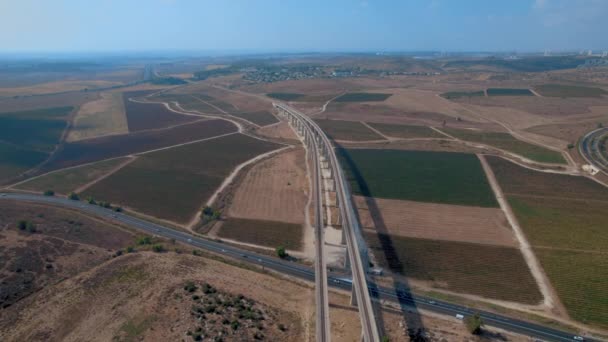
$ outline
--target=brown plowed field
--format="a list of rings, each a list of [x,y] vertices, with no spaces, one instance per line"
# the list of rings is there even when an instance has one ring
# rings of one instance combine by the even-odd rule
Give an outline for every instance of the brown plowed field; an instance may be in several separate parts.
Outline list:
[[[516,247],[517,242],[502,211],[496,208],[485,208],[451,205],[427,203],[399,200],[380,199],[378,198],[372,199],[359,196],[354,196],[357,205],[362,226],[366,228],[375,229],[374,222],[385,226],[388,233],[400,236],[438,240],[444,240],[496,245]],[[384,229],[380,226],[379,232]]]
[[[229,122],[222,120],[208,120],[157,131],[148,131],[122,135],[103,137],[65,144],[61,150],[56,154],[50,162],[44,165],[40,173],[47,172],[58,169],[87,163],[146,151],[211,137],[237,131],[236,126]]]
[[[475,128],[494,131],[499,131],[504,130],[496,124],[485,122],[478,122],[467,119],[466,114],[471,115],[464,111],[462,112],[463,116],[459,122],[458,116],[452,116],[437,112],[417,110],[411,110],[403,108],[396,108],[390,107],[384,104],[355,103],[331,103],[323,114],[317,117],[338,120],[365,121],[370,122],[390,124],[437,126],[447,125],[451,127],[466,128]]]
[[[129,132],[135,132],[145,130],[163,128],[189,122],[196,120],[196,117],[178,114],[167,109],[163,104],[151,103],[142,103],[130,101],[129,98],[132,97],[131,92],[122,94],[127,118],[128,128]]]
[[[278,124],[262,128],[257,130],[258,133],[265,136],[273,138],[280,138],[284,139],[293,140],[297,139],[297,137],[287,122],[284,121]]]
[[[229,212],[230,216],[242,218],[279,221],[293,223],[304,223],[304,210],[307,200],[308,183],[306,175],[305,154],[303,148],[298,150],[286,152],[264,161],[254,166],[247,174],[242,183],[238,188]]]

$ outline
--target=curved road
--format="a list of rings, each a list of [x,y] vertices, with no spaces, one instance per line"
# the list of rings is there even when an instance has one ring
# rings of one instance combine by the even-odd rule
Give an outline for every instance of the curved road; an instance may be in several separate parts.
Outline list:
[[[597,168],[603,172],[608,174],[608,156],[604,155],[600,150],[599,144],[601,139],[608,134],[608,128],[599,128],[586,134],[581,140],[579,144],[579,152],[587,162]]]
[[[218,242],[213,241],[137,218],[124,213],[117,213],[108,209],[78,201],[69,200],[65,198],[16,193],[0,193],[0,200],[10,200],[50,204],[75,209],[84,213],[116,221],[129,227],[166,238],[172,239],[204,250],[268,268],[280,273],[313,282],[315,281],[315,273],[313,268],[245,250]],[[509,317],[488,312],[470,309],[466,307],[404,292],[396,293],[394,289],[381,287],[371,284],[370,290],[375,298],[396,303],[402,302],[414,304],[418,308],[434,312],[453,316],[459,314],[466,316],[479,313],[487,325],[549,341],[573,341],[574,334]],[[329,274],[328,279],[330,286],[351,292],[352,281],[337,275]],[[589,338],[585,341],[594,341]]]

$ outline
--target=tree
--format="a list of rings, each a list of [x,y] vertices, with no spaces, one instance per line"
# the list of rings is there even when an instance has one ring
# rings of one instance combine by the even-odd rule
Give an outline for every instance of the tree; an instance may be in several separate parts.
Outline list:
[[[147,245],[152,243],[151,238],[149,236],[146,236],[139,238],[137,242],[138,245]]]
[[[476,335],[480,333],[483,325],[483,321],[479,314],[475,312],[475,314],[466,318],[465,323],[470,333]]]
[[[114,208],[114,211],[117,212],[122,212],[123,210],[123,208],[119,206],[118,206]]]
[[[205,216],[211,216],[213,213],[213,209],[211,207],[207,206],[202,210],[202,215]]]
[[[44,195],[45,196],[54,196],[55,192],[52,190],[47,190],[43,193]]]
[[[162,247],[164,246],[160,244],[156,244],[152,246],[152,250],[157,253],[160,253],[165,251],[164,247]]]
[[[569,143],[567,146],[568,149],[572,149],[576,146],[572,143]]]
[[[28,221],[26,226],[26,230],[30,233],[35,233],[36,231],[36,227],[34,223]]]
[[[67,197],[71,200],[79,201],[78,200],[80,199],[78,194],[77,194],[74,192],[73,192]]]
[[[93,197],[89,196],[88,198],[87,196],[87,202],[90,204],[95,205],[96,203],[95,199]]]
[[[277,256],[281,258],[282,259],[286,258],[288,255],[284,246],[280,246],[276,248],[276,252]]]

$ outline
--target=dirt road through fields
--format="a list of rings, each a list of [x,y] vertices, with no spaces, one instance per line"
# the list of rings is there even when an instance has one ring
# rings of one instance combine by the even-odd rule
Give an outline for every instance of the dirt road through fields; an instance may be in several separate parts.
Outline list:
[[[483,155],[478,154],[479,159],[493,191],[499,204],[512,228],[519,243],[519,247],[524,258],[532,274],[536,281],[543,296],[544,300],[543,304],[550,310],[555,309],[559,310],[562,315],[567,316],[565,309],[560,303],[555,291],[552,287],[547,276],[541,266],[532,249],[511,208],[503,194],[502,190],[499,185],[491,168]]]

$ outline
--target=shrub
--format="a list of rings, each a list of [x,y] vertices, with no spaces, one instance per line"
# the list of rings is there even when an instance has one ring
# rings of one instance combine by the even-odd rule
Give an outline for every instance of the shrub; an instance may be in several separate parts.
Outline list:
[[[231,328],[234,330],[237,330],[239,328],[240,324],[237,320],[233,320],[231,324]]]
[[[147,245],[152,243],[151,238],[149,236],[145,236],[138,239],[137,244],[140,245]]]
[[[483,321],[478,313],[475,314],[466,318],[465,323],[469,332],[472,334],[476,335],[480,333],[483,325]]]
[[[73,192],[67,197],[71,200],[75,200],[76,201],[80,200],[80,199],[79,195],[74,192]]]
[[[122,212],[123,210],[123,208],[119,206],[118,206],[114,208],[114,211],[117,212]]]
[[[185,290],[192,293],[193,292],[197,290],[197,288],[193,281],[187,281],[185,285],[184,286],[184,290]]]
[[[128,246],[126,249],[127,254],[128,253],[132,253],[136,251],[135,250],[132,246]]]
[[[36,232],[36,228],[35,224],[31,222],[27,222],[26,229],[29,233],[34,233]]]
[[[45,197],[46,196],[54,196],[55,194],[56,193],[52,190],[47,190],[43,193]]]
[[[24,220],[20,220],[17,225],[18,229],[21,230],[25,230],[27,227],[28,221]]]
[[[89,196],[88,198],[87,196],[87,202],[90,204],[95,205],[96,203],[95,199],[93,197]]]
[[[276,248],[276,253],[279,258],[283,259],[287,257],[288,255],[284,246],[280,246]]]
[[[576,146],[572,143],[569,143],[567,146],[568,149],[572,149]]]
[[[164,245],[158,244],[154,244],[152,247],[153,252],[160,253],[165,251],[164,247],[162,246]]]

